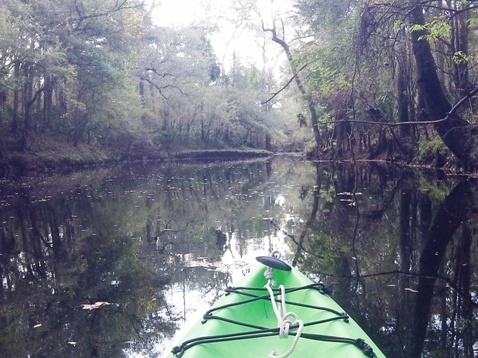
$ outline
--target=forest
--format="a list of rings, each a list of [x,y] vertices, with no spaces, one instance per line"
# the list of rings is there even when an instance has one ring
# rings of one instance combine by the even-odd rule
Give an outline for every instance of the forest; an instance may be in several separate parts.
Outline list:
[[[290,1],[288,11],[280,11],[273,0],[267,13],[253,0],[230,2],[228,15],[218,18],[203,18],[187,26],[171,27],[157,22],[154,14],[161,11],[161,2],[141,0],[3,0],[0,5],[0,164],[3,172],[28,156],[63,155],[72,161],[75,151],[84,153],[87,147],[92,161],[146,158],[162,158],[186,151],[201,150],[255,150],[305,153],[312,159],[343,160],[384,160],[396,163],[472,172],[477,162],[475,115],[478,70],[476,64],[478,17],[475,0],[408,0],[404,1],[310,0]],[[240,32],[246,32],[256,38],[250,45],[263,55],[261,61],[252,62],[238,52],[227,62],[216,52],[211,40],[226,22]],[[280,62],[273,56],[279,51]]]

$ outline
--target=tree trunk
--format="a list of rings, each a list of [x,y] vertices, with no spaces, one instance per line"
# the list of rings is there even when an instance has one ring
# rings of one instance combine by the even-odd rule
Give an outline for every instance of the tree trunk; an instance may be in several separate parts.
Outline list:
[[[52,79],[50,75],[46,74],[45,77],[44,93],[43,102],[43,122],[42,129],[50,129],[51,121],[51,115],[53,104],[53,96],[54,84]]]
[[[473,137],[472,132],[469,127],[469,123],[454,113],[449,114],[452,108],[446,96],[438,77],[435,63],[428,40],[423,37],[427,34],[425,30],[416,30],[411,32],[413,51],[417,68],[418,82],[419,88],[425,104],[429,119],[435,121],[447,118],[448,119],[434,123],[434,127],[445,144],[455,155],[459,159],[466,165],[471,164],[474,160],[475,154],[473,148]],[[410,14],[410,23],[413,25],[424,25],[425,23],[422,6],[417,4],[412,10]]]
[[[21,150],[24,151],[28,150],[30,146],[29,139],[30,139],[31,121],[31,111],[33,103],[32,97],[33,95],[33,80],[31,76],[31,70],[30,65],[24,64],[23,70],[24,72],[24,78],[25,80],[23,92],[23,126],[21,134],[20,143]]]
[[[142,107],[145,108],[146,104],[145,93],[145,85],[143,80],[140,80],[138,86],[139,93],[141,100]]]
[[[275,26],[271,29],[267,29],[263,27],[263,31],[271,32],[272,36],[272,40],[278,44],[282,47],[286,55],[291,68],[292,74],[298,88],[304,99],[306,100],[311,118],[310,119],[313,130],[317,151],[320,147],[320,141],[321,143],[320,132],[318,126],[318,117],[316,109],[312,99],[308,96],[303,84],[299,75],[299,71],[294,63],[292,54],[288,45],[285,41],[278,37]]]
[[[20,72],[20,64],[17,60],[14,66],[14,73],[15,83],[13,95],[13,110],[11,126],[12,132],[15,136],[17,134],[19,126],[19,94]]]
[[[399,136],[402,150],[402,154],[407,162],[413,158],[413,151],[415,139],[412,126],[409,124],[410,120],[410,102],[408,86],[410,82],[410,72],[411,65],[406,43],[403,39],[404,35],[402,30],[399,35],[401,40],[398,44],[398,53],[396,59],[396,81],[397,89],[398,121],[402,123],[407,123],[400,126]]]
[[[267,131],[266,130],[265,137],[265,149],[271,151],[272,151],[272,139],[270,133]]]
[[[351,122],[347,120],[347,101],[342,99],[342,100],[337,97],[338,108],[336,108],[336,112],[334,126],[330,140],[336,143],[336,155],[340,158],[344,156],[347,151],[352,151],[352,147],[355,141],[353,134],[353,130]]]
[[[25,64],[24,71],[25,81],[23,95],[23,126],[21,134],[20,143],[21,150],[24,151],[29,150],[31,145],[30,140],[32,129],[32,110],[33,106],[38,99],[44,91],[44,87],[40,87],[34,93],[33,82],[33,71],[31,66]]]

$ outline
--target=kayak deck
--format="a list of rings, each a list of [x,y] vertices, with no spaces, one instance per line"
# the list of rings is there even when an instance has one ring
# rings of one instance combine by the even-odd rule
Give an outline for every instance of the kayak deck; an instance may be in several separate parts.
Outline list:
[[[272,271],[272,278],[275,283],[270,292],[266,286],[269,280],[265,277],[271,273],[269,268],[262,267],[245,276],[236,287],[228,288],[223,296],[205,313],[201,322],[197,322],[179,345],[173,349],[173,353],[169,357],[293,357],[313,357],[317,356],[330,357],[385,357],[366,334],[343,310],[339,305],[328,296],[323,284],[313,282],[294,267],[288,271],[281,269]],[[282,333],[279,327],[278,311],[283,308],[279,317],[287,311],[286,325],[282,324]],[[282,294],[279,285],[284,287]]]

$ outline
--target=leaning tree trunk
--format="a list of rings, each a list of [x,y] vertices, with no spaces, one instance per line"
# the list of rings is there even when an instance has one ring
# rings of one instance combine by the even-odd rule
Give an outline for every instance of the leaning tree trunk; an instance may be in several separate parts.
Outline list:
[[[265,28],[263,23],[263,31],[271,33],[272,37],[271,39],[282,47],[286,55],[291,68],[292,74],[296,84],[300,92],[307,103],[311,119],[310,119],[313,130],[317,151],[319,150],[320,146],[321,139],[318,124],[318,115],[313,100],[308,96],[305,88],[299,75],[299,69],[295,66],[292,54],[289,46],[283,39],[278,37],[275,25],[270,29]]]
[[[475,154],[473,148],[473,135],[468,122],[453,112],[451,114],[452,107],[446,96],[438,77],[435,61],[428,40],[424,37],[427,34],[425,30],[416,30],[411,32],[413,51],[417,68],[418,81],[419,89],[424,100],[429,120],[434,121],[439,121],[434,123],[434,127],[445,144],[455,155],[456,157],[466,165],[470,165],[474,160]],[[417,4],[410,13],[410,23],[413,25],[424,25],[425,23],[422,6]]]

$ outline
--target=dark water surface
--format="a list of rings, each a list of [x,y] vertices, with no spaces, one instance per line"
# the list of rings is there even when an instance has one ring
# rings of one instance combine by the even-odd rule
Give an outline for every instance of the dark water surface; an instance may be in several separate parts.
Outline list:
[[[195,320],[221,293],[223,288],[239,279],[252,267],[256,266],[255,256],[279,251],[284,259],[332,287],[332,295],[364,328],[388,357],[475,357],[478,339],[477,308],[477,205],[476,182],[458,178],[439,180],[433,175],[380,168],[366,165],[358,166],[316,164],[293,158],[277,158],[272,161],[199,164],[172,163],[81,172],[70,175],[23,179],[21,183],[4,180],[0,184],[0,357],[161,357],[166,355],[181,330]]]

